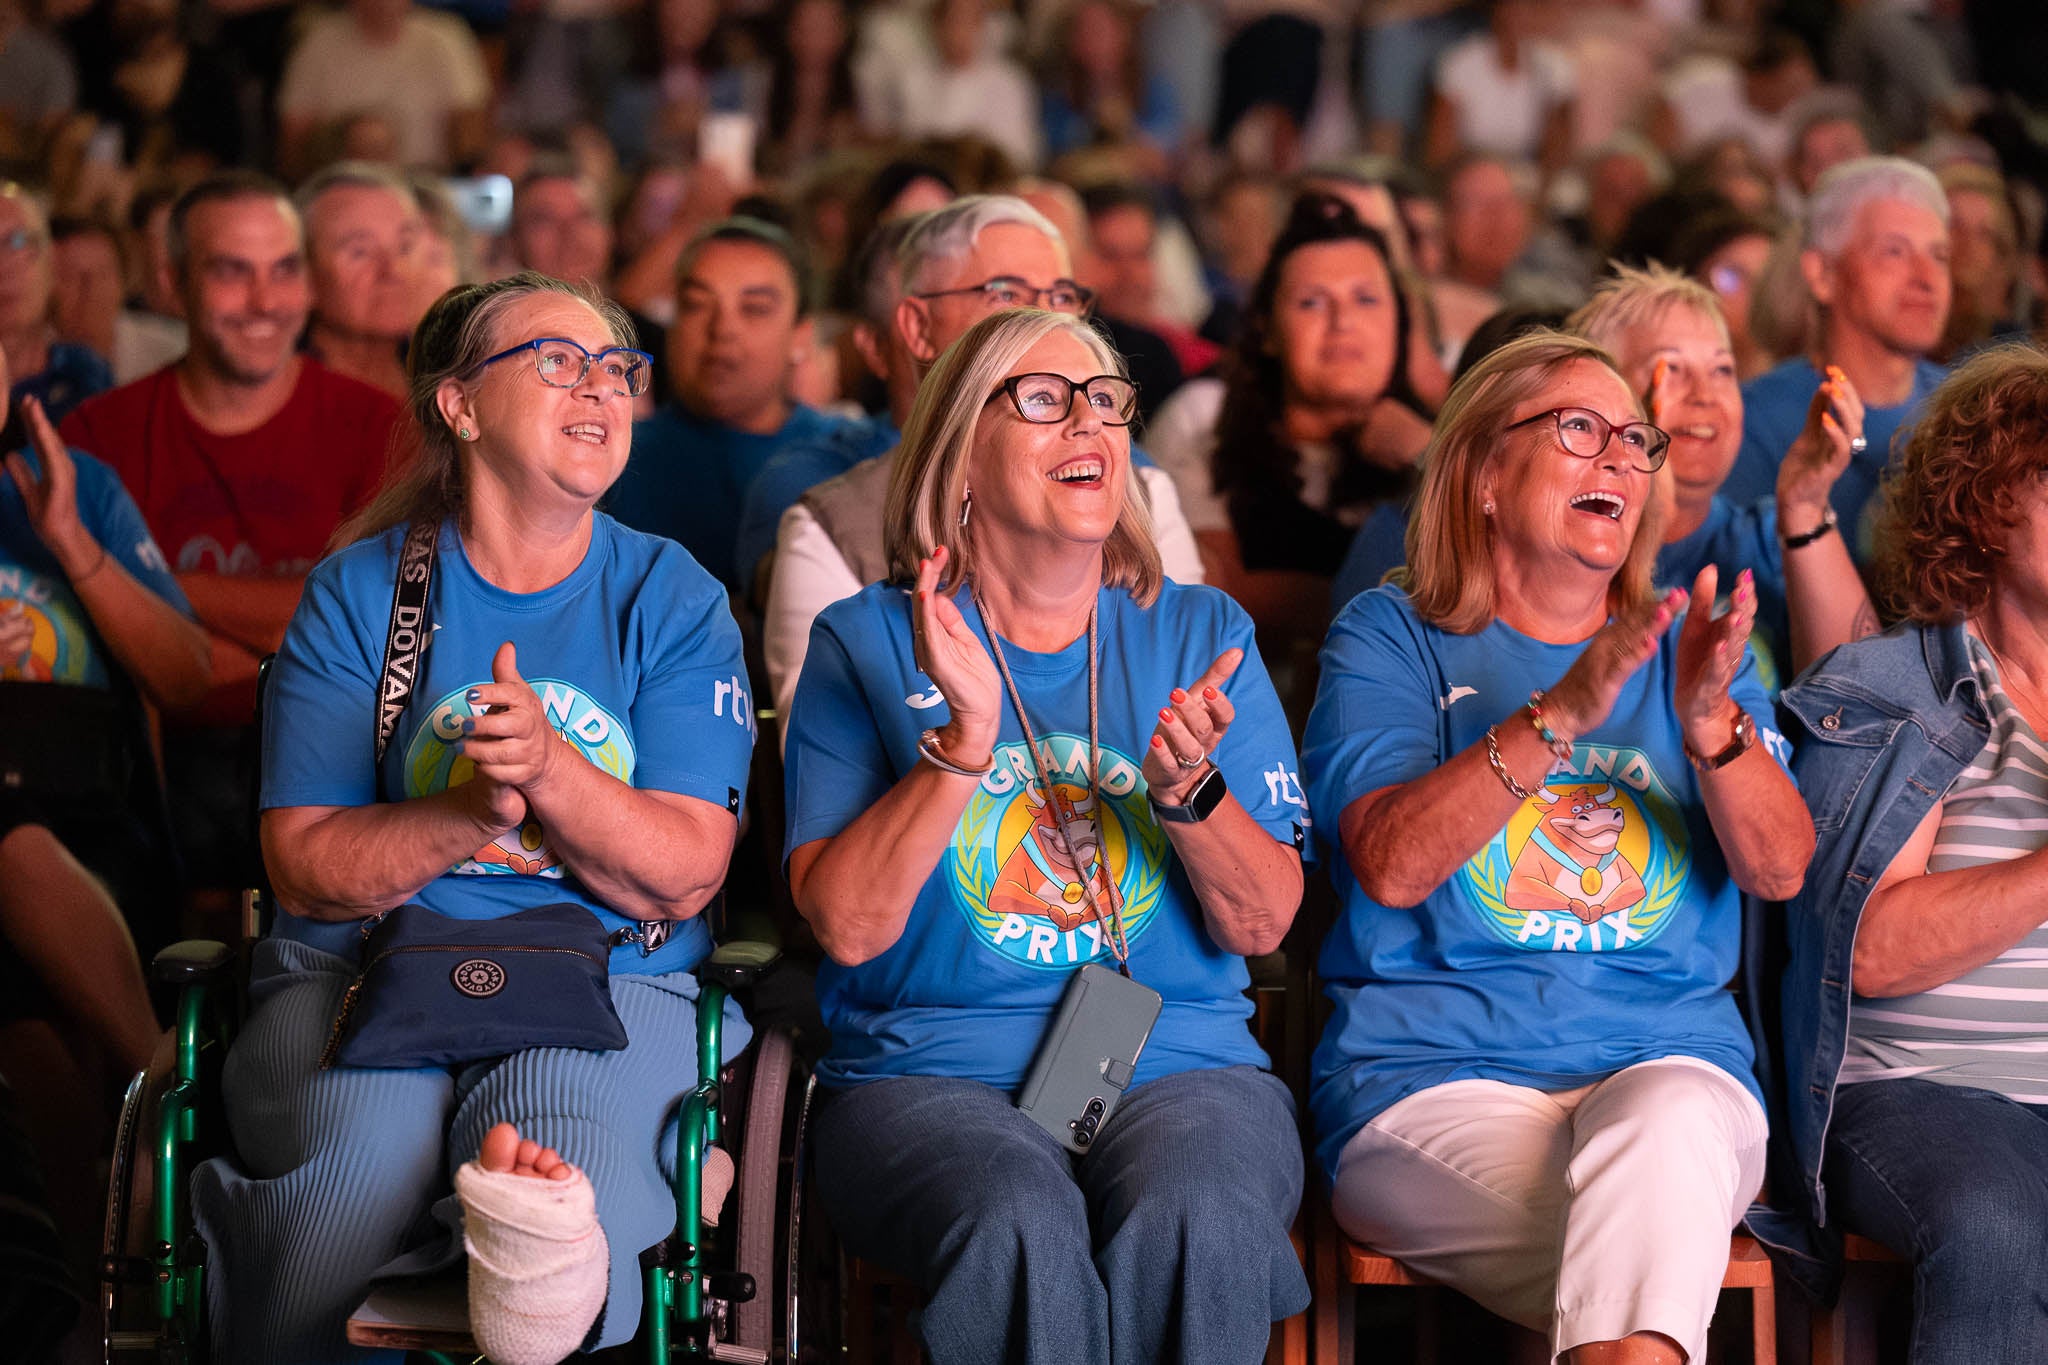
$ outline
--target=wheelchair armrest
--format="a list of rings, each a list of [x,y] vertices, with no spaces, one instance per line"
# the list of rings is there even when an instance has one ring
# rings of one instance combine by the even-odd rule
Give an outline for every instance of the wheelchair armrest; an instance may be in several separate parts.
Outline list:
[[[756,981],[780,960],[781,949],[772,943],[750,940],[738,940],[718,945],[699,968],[699,976],[731,991],[746,988]]]
[[[234,948],[220,942],[207,940],[185,940],[171,944],[158,952],[151,963],[151,976],[154,981],[180,988],[210,985],[228,979],[236,957]]]

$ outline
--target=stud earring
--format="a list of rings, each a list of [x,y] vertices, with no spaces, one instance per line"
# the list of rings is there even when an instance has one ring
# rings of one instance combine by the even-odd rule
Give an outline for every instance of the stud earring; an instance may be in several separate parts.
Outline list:
[[[1483,514],[1490,517],[1494,515],[1496,510],[1495,504],[1493,500],[1489,498],[1483,504]]]
[[[466,441],[470,441],[474,439],[473,433],[466,427],[460,427],[457,432],[459,439]]]
[[[958,523],[959,527],[964,528],[968,525],[972,504],[971,488],[963,491],[963,501]]]

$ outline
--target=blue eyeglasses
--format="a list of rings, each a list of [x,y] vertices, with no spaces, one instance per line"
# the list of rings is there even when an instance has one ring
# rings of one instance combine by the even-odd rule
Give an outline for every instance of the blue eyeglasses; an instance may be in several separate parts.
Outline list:
[[[638,397],[650,388],[653,358],[645,352],[623,347],[610,347],[594,355],[572,339],[545,337],[524,342],[480,361],[468,372],[472,375],[501,360],[530,351],[536,371],[543,382],[556,388],[573,389],[582,384],[595,364],[619,396]]]

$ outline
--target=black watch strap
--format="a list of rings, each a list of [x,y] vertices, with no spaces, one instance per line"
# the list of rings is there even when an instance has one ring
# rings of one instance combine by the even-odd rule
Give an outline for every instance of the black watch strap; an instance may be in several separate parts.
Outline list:
[[[1186,800],[1179,805],[1167,806],[1147,798],[1156,819],[1163,823],[1198,823],[1204,821],[1214,811],[1229,790],[1220,769],[1212,765],[1208,774],[1189,793]]]

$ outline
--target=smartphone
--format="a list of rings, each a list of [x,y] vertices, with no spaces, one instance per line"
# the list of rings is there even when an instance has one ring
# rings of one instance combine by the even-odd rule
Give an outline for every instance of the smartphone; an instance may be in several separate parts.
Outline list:
[[[1163,1005],[1158,993],[1100,964],[1092,963],[1082,967],[1071,980],[1017,1098],[1016,1107],[1072,1152],[1085,1155],[1133,1078],[1139,1058]]]
[[[457,211],[472,232],[487,237],[502,235],[510,228],[514,184],[503,174],[489,174],[470,178],[450,178],[444,181],[444,187],[456,206]]]
[[[698,160],[718,165],[735,191],[743,190],[753,183],[757,128],[755,119],[749,114],[737,112],[707,112],[701,117],[698,132]]]

